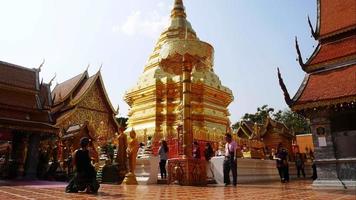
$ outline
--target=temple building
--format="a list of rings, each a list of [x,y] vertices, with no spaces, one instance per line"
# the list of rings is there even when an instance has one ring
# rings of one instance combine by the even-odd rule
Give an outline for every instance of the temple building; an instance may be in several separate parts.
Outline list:
[[[229,129],[230,126],[228,106],[233,100],[233,96],[232,91],[223,85],[212,67],[214,63],[213,58],[214,49],[211,45],[200,40],[190,23],[187,19],[182,0],[176,0],[171,13],[170,25],[162,32],[146,65],[135,86],[128,90],[125,96],[125,100],[131,108],[129,112],[128,131],[132,129],[136,131],[139,140],[146,142],[148,136],[152,136],[156,148],[160,139],[167,139],[170,147],[170,157],[177,155],[179,150],[177,145],[183,138],[183,131],[192,134],[193,140],[202,144],[207,141],[214,142],[221,141],[224,135]],[[192,141],[189,141],[189,146]]]
[[[56,125],[60,130],[59,136],[60,136],[63,148],[61,154],[61,159],[65,158],[73,151],[79,147],[79,139],[84,136],[89,137],[92,141],[91,145],[96,152],[95,160],[100,152],[97,150],[109,142],[114,142],[118,132],[118,125],[116,121],[115,116],[117,113],[111,104],[105,89],[101,75],[100,70],[95,74],[90,77],[87,71],[86,71],[68,80],[56,85],[52,92],[53,104],[51,109]]]
[[[272,150],[276,151],[279,144],[282,143],[283,147],[287,149],[291,155],[293,151],[292,145],[295,140],[295,136],[293,132],[286,127],[283,123],[278,122],[268,117],[263,124],[254,123],[249,121],[244,121],[240,122],[240,126],[236,132],[238,137],[247,139],[260,141],[264,144],[265,151],[271,152]],[[244,144],[247,145],[249,144]]]
[[[319,186],[342,186],[347,187],[356,185],[356,84],[356,4],[354,0],[318,0],[317,24],[315,31],[309,20],[313,37],[318,41],[318,45],[309,59],[304,63],[296,40],[296,46],[300,64],[302,68],[306,73],[305,78],[293,99],[291,99],[281,77],[280,73],[278,73],[281,87],[284,92],[286,102],[292,109],[310,119],[315,153],[315,161],[317,168],[318,178],[312,185]]]
[[[50,108],[52,104],[50,85],[39,81],[41,67],[32,69],[0,61],[0,160],[0,177],[11,178],[37,178],[37,169],[39,162],[39,153],[40,143],[46,140],[54,139],[59,130],[53,126],[53,120],[50,114]]]

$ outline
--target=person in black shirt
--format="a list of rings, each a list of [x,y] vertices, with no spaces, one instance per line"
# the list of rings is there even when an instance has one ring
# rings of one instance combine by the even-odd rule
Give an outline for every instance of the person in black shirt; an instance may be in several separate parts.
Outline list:
[[[284,148],[283,147],[281,143],[280,143],[278,147],[278,149],[276,155],[276,162],[278,170],[281,180],[282,183],[289,182],[289,172],[288,157],[288,153],[286,149]]]
[[[212,147],[210,143],[206,143],[205,151],[204,152],[205,156],[205,160],[208,161],[214,156],[214,152]]]
[[[87,137],[83,137],[82,139],[81,137],[80,144],[81,148],[75,151],[73,158],[73,163],[75,167],[75,175],[70,181],[65,191],[68,193],[75,193],[79,191],[84,191],[85,189],[87,193],[97,193],[98,190],[100,186],[97,180],[96,179],[96,171],[94,167],[93,167],[91,163],[91,159],[89,155],[89,151],[87,148],[89,144],[89,140]]]
[[[193,146],[193,158],[198,159],[200,159],[201,158],[200,153],[200,149],[199,145],[197,141],[194,141]]]

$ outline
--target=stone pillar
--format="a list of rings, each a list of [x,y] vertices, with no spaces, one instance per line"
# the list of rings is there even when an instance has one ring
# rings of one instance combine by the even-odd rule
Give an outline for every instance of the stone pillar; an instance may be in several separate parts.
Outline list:
[[[26,135],[22,137],[20,143],[15,151],[16,151],[16,155],[17,165],[17,176],[18,178],[22,178],[24,176],[25,168],[25,163],[27,158],[28,144],[28,135]]]
[[[317,174],[318,178],[313,182],[313,186],[342,186],[338,178],[337,171],[337,165],[336,167],[337,160],[335,156],[335,152],[332,134],[331,131],[330,113],[327,111],[318,111],[312,114],[311,119],[311,128],[313,136],[313,142],[315,147],[314,153],[315,159],[314,161],[316,165],[317,169]]]
[[[36,134],[32,134],[29,139],[28,148],[27,157],[25,165],[25,178],[28,179],[36,179],[37,177],[37,169],[39,158],[39,149],[40,139],[40,135],[35,133]]]
[[[192,157],[192,149],[193,137],[192,133],[191,112],[191,75],[192,67],[190,63],[184,62],[183,65],[183,117],[183,143],[184,155],[188,158]]]

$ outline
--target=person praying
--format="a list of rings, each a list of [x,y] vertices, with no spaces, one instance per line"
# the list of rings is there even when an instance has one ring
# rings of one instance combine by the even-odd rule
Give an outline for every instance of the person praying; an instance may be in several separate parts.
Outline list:
[[[90,194],[97,193],[97,192],[100,186],[97,180],[96,179],[96,175],[97,173],[94,167],[91,163],[90,152],[89,154],[88,146],[90,142],[89,138],[85,137],[83,137],[80,141],[80,148],[75,151],[73,157],[73,164],[75,168],[75,175],[70,181],[65,191],[68,193],[77,193],[78,191],[82,191],[86,190],[87,193],[92,193]]]

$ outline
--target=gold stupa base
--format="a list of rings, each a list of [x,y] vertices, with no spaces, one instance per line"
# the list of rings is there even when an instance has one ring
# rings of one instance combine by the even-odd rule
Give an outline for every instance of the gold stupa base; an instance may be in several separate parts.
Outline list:
[[[138,185],[138,182],[137,182],[135,174],[131,172],[127,173],[123,182],[124,184],[129,185]]]
[[[203,186],[207,185],[207,184],[206,161],[204,160],[189,158],[183,156],[179,158],[168,159],[168,184],[171,184],[176,183],[180,185],[187,186]]]

